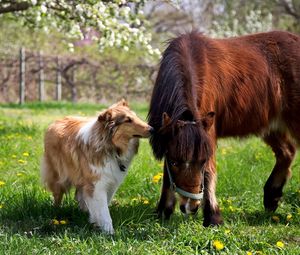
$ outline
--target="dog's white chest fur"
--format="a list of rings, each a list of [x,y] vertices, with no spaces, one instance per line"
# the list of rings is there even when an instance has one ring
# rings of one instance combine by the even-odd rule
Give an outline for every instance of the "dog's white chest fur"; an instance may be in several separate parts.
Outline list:
[[[102,166],[98,166],[90,165],[90,170],[96,173],[100,176],[99,180],[95,183],[95,187],[94,192],[92,197],[86,196],[82,197],[82,202],[79,196],[79,203],[84,202],[86,206],[90,213],[90,221],[95,223],[107,232],[112,233],[114,232],[110,215],[108,207],[112,199],[114,194],[124,179],[127,174],[129,166],[134,155],[136,151],[136,145],[138,141],[134,137],[129,143],[127,152],[121,157],[114,155],[108,157]]]
[[[107,157],[102,166],[100,166],[90,165],[91,171],[95,173],[99,174],[100,178],[99,183],[103,183],[105,187],[109,188],[109,186],[116,186],[118,187],[122,182],[127,174],[129,166],[135,154],[135,150],[136,144],[137,143],[136,139],[132,139],[129,143],[128,149],[126,153],[121,157],[114,155]]]

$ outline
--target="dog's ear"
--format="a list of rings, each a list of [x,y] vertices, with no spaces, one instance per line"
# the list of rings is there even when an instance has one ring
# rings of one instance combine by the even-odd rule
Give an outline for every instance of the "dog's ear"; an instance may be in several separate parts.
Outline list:
[[[111,120],[112,118],[112,114],[111,110],[106,110],[108,111],[105,111],[101,113],[100,114],[98,117],[98,121],[101,122],[106,122]]]
[[[210,129],[214,122],[215,112],[209,112],[205,117],[201,119],[201,121],[205,131],[208,131]]]
[[[120,100],[117,104],[118,106],[122,106],[129,107],[128,103],[124,98]]]

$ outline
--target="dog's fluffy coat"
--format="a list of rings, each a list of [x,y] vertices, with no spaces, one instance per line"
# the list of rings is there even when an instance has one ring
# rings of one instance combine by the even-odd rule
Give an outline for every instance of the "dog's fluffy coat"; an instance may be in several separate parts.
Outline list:
[[[133,156],[137,153],[139,144],[138,137],[148,137],[152,128],[149,125],[138,118],[135,113],[130,110],[125,100],[122,100],[101,113],[98,118],[92,119],[73,117],[66,117],[51,124],[45,134],[45,149],[41,172],[43,182],[49,190],[53,193],[55,206],[59,206],[62,200],[63,194],[69,190],[71,186],[76,186],[76,192],[75,196],[81,209],[89,212],[90,218],[90,222],[98,226],[107,233],[112,233],[114,232],[108,206],[115,192],[123,180],[127,173],[128,168]]]

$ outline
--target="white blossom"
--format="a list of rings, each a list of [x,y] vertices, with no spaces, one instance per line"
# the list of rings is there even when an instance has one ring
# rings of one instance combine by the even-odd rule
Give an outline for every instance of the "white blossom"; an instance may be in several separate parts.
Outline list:
[[[45,5],[41,5],[41,11],[42,13],[46,13],[47,11],[47,7]]]

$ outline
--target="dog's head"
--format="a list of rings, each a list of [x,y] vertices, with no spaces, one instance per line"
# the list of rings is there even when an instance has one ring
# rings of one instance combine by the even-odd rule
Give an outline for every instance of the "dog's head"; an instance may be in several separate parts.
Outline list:
[[[125,144],[128,144],[128,141],[134,137],[139,138],[146,138],[150,136],[153,131],[153,128],[143,121],[132,111],[130,109],[127,102],[123,98],[122,100],[113,105],[103,112],[102,111],[98,117],[98,121],[103,124],[106,130],[111,134],[112,138],[112,142],[118,147],[124,147]]]

